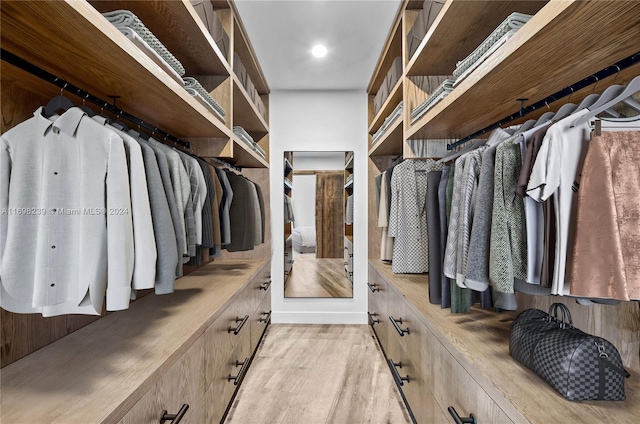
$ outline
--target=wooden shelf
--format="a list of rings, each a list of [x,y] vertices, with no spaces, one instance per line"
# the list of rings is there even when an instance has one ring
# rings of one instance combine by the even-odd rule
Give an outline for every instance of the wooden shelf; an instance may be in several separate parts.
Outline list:
[[[253,102],[235,74],[233,76],[233,126],[241,126],[256,140],[258,140],[268,133],[268,125],[261,115]]]
[[[466,1],[448,0],[445,4],[416,51],[407,66],[407,75],[416,76],[441,75],[451,75],[457,63],[465,58],[483,42],[504,19],[514,12],[535,15],[547,2],[543,0],[526,1],[505,1],[501,0],[487,1]]]
[[[369,151],[369,156],[379,156],[402,155],[403,151],[403,120],[400,116],[386,132]]]
[[[242,167],[253,168],[269,168],[269,164],[266,159],[261,156],[249,146],[234,135],[232,137],[233,146],[232,151],[233,158],[232,159],[235,165]]]
[[[233,50],[238,53],[242,62],[246,69],[248,74],[258,93],[262,95],[269,94],[270,90],[267,83],[260,65],[257,59],[255,52],[248,39],[247,33],[239,16],[240,16],[233,2],[231,2],[230,5],[234,12],[234,36]]]
[[[194,75],[230,75],[231,71],[229,65],[205,26],[188,0],[171,1],[161,0],[131,1],[113,0],[93,0],[89,2],[101,13],[120,9],[131,10],[144,24],[182,64],[185,68],[187,76]]]
[[[22,58],[104,99],[111,95],[121,95],[117,105],[124,110],[178,137],[230,137],[230,132],[216,116],[188,94],[182,87],[106,20],[87,2],[72,1],[40,2],[2,1],[1,29],[2,47]]]
[[[637,52],[640,48],[640,2],[605,2],[557,1],[549,3],[504,45],[454,89],[449,95],[428,112],[408,130],[407,138],[457,138],[466,136],[517,111],[520,107],[517,98],[529,98],[531,102],[535,102],[612,64]]]
[[[372,134],[376,132],[383,124],[385,119],[389,116],[403,99],[403,82],[404,78],[401,76],[399,80],[396,84],[390,93],[388,97],[371,123],[369,129],[369,133]]]
[[[390,34],[385,43],[384,47],[377,63],[372,77],[368,86],[367,91],[370,95],[375,95],[378,91],[391,66],[394,59],[399,56],[402,56],[402,35],[401,14],[403,6],[401,2],[400,7],[393,24]]]
[[[3,422],[24,423],[40,423],[63,422],[72,423],[118,422],[136,404],[170,367],[238,297],[241,289],[251,282],[264,266],[264,260],[217,260],[210,264],[178,280],[173,294],[158,296],[152,294],[139,299],[126,310],[112,313],[2,369],[2,392],[1,405]]]

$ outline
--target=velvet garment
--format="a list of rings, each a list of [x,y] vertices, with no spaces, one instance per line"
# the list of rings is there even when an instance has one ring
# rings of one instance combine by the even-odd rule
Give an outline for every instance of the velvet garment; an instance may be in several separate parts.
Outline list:
[[[576,228],[576,236],[571,276],[571,295],[589,297],[608,298],[627,301],[640,299],[640,132],[605,132],[600,136],[594,136],[590,142],[584,164],[578,196],[578,206]]]

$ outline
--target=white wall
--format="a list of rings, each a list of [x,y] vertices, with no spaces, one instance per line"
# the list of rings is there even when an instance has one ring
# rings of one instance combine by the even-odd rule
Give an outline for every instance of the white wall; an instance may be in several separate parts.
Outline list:
[[[310,226],[315,227],[316,195],[316,175],[294,175],[293,182],[292,196],[295,220],[294,227]]]
[[[367,97],[364,91],[273,91],[270,96],[270,155],[272,240],[273,244],[272,269],[272,322],[277,323],[326,323],[367,324],[367,318],[367,186]],[[284,224],[282,178],[284,171],[282,158],[285,151],[354,151],[354,201],[354,283],[353,298],[328,299],[298,298],[284,299],[283,264]],[[297,169],[297,159],[293,162]]]

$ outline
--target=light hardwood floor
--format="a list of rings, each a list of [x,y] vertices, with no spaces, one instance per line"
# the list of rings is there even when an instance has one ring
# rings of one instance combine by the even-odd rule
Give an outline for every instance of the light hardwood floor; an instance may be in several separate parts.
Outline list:
[[[314,254],[307,254],[298,256],[294,255],[295,261],[290,276],[285,285],[285,297],[320,297],[341,298],[353,296],[352,285],[345,273],[344,262],[344,258],[324,258],[316,259]]]
[[[227,416],[226,424],[353,424],[364,423],[395,424],[410,423],[410,419],[379,347],[369,326],[365,325],[294,325],[274,324],[269,327]]]

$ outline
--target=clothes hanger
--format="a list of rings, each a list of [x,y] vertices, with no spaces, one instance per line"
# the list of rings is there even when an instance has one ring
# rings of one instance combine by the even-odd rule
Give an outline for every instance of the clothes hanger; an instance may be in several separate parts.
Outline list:
[[[101,106],[101,112],[99,116],[100,116],[106,119],[106,123],[111,125],[112,121],[109,117],[104,114],[104,107],[109,105],[105,101],[103,106]]]
[[[71,108],[75,106],[72,101],[63,95],[63,90],[67,87],[68,83],[66,81],[64,87],[62,87],[60,91],[60,95],[53,97],[47,104],[44,108],[42,113],[44,117],[49,118],[59,113],[60,112],[64,112]]]
[[[556,121],[558,121],[568,116],[573,113],[576,109],[576,105],[572,103],[568,103],[560,107],[560,108],[554,115],[551,119],[551,120]]]
[[[531,120],[527,120],[524,124],[522,124],[518,130],[518,132],[524,132],[534,127],[534,126],[537,121],[538,120],[533,119],[529,119]]]
[[[84,97],[82,101],[82,106],[81,104],[80,109],[84,111],[87,116],[92,117],[96,114],[95,113],[92,109],[87,106],[86,105],[86,99],[88,99],[89,95],[89,93],[87,93],[85,97]]]
[[[639,91],[640,91],[640,76],[637,76],[629,82],[625,88],[620,91],[617,88],[618,86],[613,86],[604,91],[600,99],[590,108],[590,112],[574,121],[572,127],[582,124],[589,121],[607,109],[628,98]],[[638,115],[630,118],[618,118],[621,120],[628,120],[632,121],[638,119]],[[609,97],[604,95],[609,93],[618,93]],[[610,90],[614,87],[616,87],[616,90]]]
[[[472,141],[472,143],[464,149],[453,153],[440,159],[435,163],[442,164],[452,160],[456,159],[464,154],[469,152],[483,145],[487,142],[487,139],[477,139]]]
[[[120,121],[120,117],[122,114],[122,110],[120,110],[116,117],[116,122],[112,122],[111,126],[120,130],[124,132],[128,132],[130,130],[129,129],[124,123]]]

